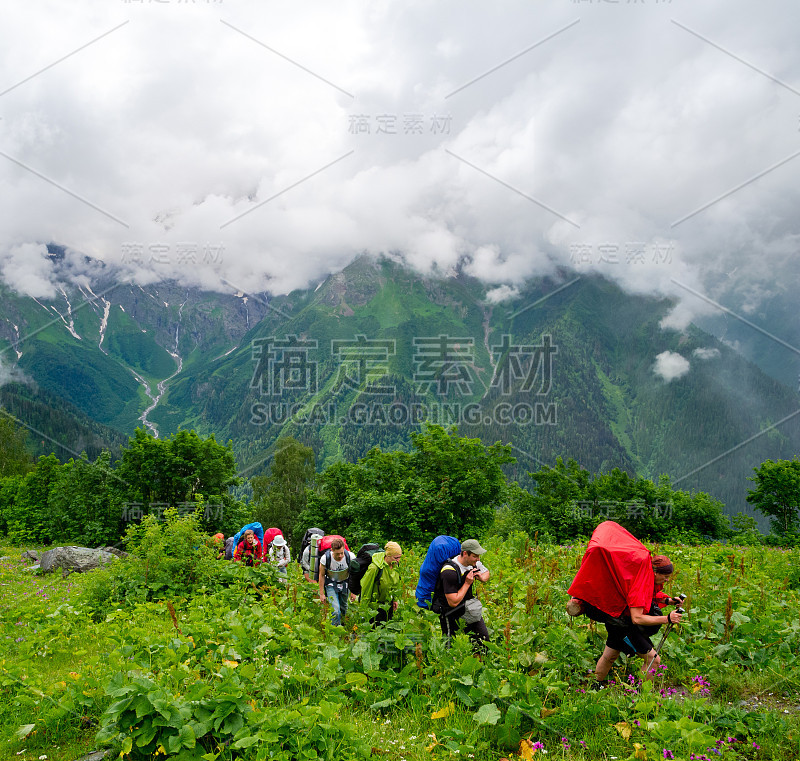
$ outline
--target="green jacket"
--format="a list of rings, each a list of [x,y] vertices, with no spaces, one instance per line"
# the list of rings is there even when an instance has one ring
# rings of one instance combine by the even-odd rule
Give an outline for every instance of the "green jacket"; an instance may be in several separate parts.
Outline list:
[[[361,601],[383,603],[389,602],[399,596],[400,590],[400,575],[396,565],[392,566],[385,562],[385,552],[376,552],[372,557],[371,563],[361,580]],[[378,573],[382,570],[378,585],[374,584]]]

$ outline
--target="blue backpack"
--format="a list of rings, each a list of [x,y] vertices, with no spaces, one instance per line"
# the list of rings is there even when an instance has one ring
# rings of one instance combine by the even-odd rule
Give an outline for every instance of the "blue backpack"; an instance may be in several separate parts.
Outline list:
[[[234,550],[238,545],[242,537],[246,530],[251,529],[258,538],[263,547],[264,530],[262,526],[259,522],[244,525],[235,536],[233,546]]]
[[[415,593],[418,608],[430,609],[433,596],[441,569],[445,562],[461,553],[461,542],[453,536],[442,535],[436,537],[430,544],[420,570],[419,580]]]

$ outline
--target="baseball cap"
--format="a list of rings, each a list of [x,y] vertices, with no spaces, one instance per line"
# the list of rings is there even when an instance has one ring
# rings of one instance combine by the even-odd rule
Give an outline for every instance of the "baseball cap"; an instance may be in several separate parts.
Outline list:
[[[487,551],[479,544],[478,540],[470,539],[462,542],[461,547],[462,552],[466,551],[472,554],[481,555]]]

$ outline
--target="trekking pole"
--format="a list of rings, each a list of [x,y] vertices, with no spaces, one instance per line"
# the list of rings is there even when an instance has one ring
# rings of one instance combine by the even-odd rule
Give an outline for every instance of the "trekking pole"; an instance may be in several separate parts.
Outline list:
[[[668,635],[674,626],[674,623],[670,620],[667,626],[655,651],[655,655],[653,661],[657,658],[664,643]],[[686,610],[681,607],[677,607],[674,611],[680,614],[684,614]]]

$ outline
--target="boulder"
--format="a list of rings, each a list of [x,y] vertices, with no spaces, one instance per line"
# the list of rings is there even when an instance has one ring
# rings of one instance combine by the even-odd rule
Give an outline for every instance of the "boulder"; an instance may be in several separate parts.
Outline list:
[[[40,571],[45,574],[61,568],[64,576],[72,572],[82,573],[99,567],[113,560],[116,556],[109,552],[84,547],[66,546],[52,549],[44,552],[40,560]]]
[[[34,562],[34,563],[38,563],[40,558],[38,552],[34,550],[29,550],[21,554],[21,558],[24,560],[30,560]]]
[[[122,559],[126,558],[128,557],[128,553],[116,547],[108,546],[103,546],[95,548],[98,550],[104,551],[112,554]]]

